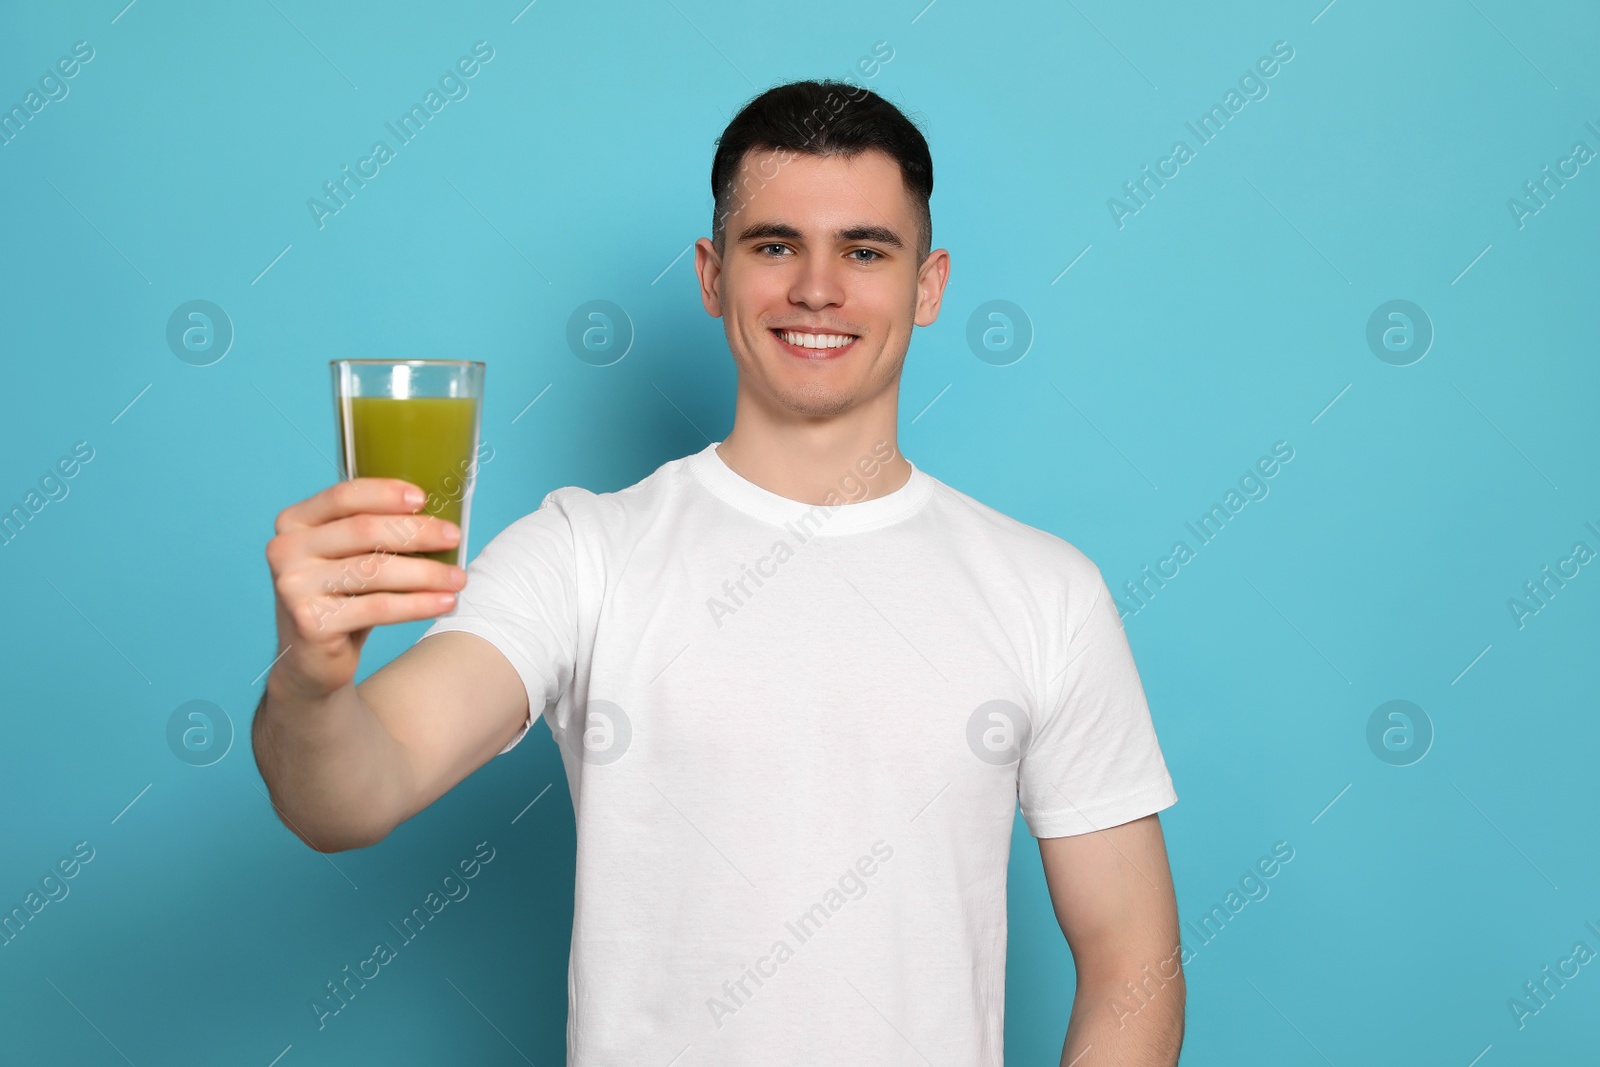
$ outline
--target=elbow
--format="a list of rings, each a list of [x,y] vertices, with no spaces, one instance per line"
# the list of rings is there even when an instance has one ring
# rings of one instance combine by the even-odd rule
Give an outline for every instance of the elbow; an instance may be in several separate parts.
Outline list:
[[[286,822],[286,827],[298,838],[312,850],[325,854],[330,854],[371,847],[379,843],[388,836],[388,830],[361,833],[348,831],[323,831],[314,833],[308,833]]]
[[[305,845],[315,851],[325,854],[349,851],[373,846],[385,839],[394,828],[391,824],[379,825],[342,820],[317,819],[299,811],[293,816],[287,813],[273,795],[269,800],[280,823]]]
[[[1076,959],[1079,986],[1111,998],[1130,998],[1141,1007],[1160,1002],[1182,1015],[1186,999],[1186,982],[1181,960],[1182,950],[1180,945],[1169,954],[1162,952],[1109,951],[1101,953],[1084,953]]]

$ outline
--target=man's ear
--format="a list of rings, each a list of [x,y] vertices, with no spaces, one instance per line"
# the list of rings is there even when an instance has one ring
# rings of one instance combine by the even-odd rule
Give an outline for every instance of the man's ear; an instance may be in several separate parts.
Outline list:
[[[704,307],[710,316],[720,318],[722,314],[720,289],[721,285],[722,260],[711,240],[707,238],[699,238],[695,244],[695,268],[699,281],[700,293]]]
[[[942,296],[949,276],[950,262],[948,250],[938,249],[931,252],[919,268],[917,302],[914,321],[917,326],[927,326],[936,321],[942,302]]]

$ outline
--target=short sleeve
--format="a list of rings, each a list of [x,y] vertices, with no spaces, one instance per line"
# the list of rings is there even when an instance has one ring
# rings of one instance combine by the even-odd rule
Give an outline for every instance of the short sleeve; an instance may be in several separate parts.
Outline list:
[[[1033,837],[1071,836],[1119,825],[1169,807],[1178,801],[1152,723],[1142,684],[1114,602],[1097,569],[1093,604],[1067,643],[1064,662],[1053,665],[1055,702],[1035,725],[1018,768],[1019,804]]]
[[[436,619],[419,640],[440,632],[457,631],[475,634],[494,645],[512,665],[523,681],[529,702],[528,717],[518,734],[499,753],[506,753],[523,739],[534,720],[571,685],[575,665],[577,592],[575,546],[571,520],[559,489],[547,495],[537,510],[513,522],[490,541],[466,567],[468,579],[452,611]]]

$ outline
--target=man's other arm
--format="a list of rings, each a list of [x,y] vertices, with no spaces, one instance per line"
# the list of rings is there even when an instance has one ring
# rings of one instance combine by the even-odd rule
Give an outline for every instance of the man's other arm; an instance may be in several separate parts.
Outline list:
[[[1077,986],[1061,1060],[1062,1067],[1175,1067],[1182,1044],[1186,988],[1182,971],[1178,916],[1170,869],[1158,816],[1154,813],[1121,825],[1074,836],[1037,839],[1054,910],[1075,960]]]

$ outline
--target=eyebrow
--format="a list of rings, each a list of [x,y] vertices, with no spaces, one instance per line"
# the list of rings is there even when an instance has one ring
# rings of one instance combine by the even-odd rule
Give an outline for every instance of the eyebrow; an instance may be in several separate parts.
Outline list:
[[[866,225],[857,225],[836,231],[835,238],[844,241],[871,241],[898,249],[904,248],[904,243],[894,231],[886,227]],[[739,243],[757,239],[801,240],[802,236],[799,230],[789,224],[778,222],[758,222],[747,227],[738,236]]]

